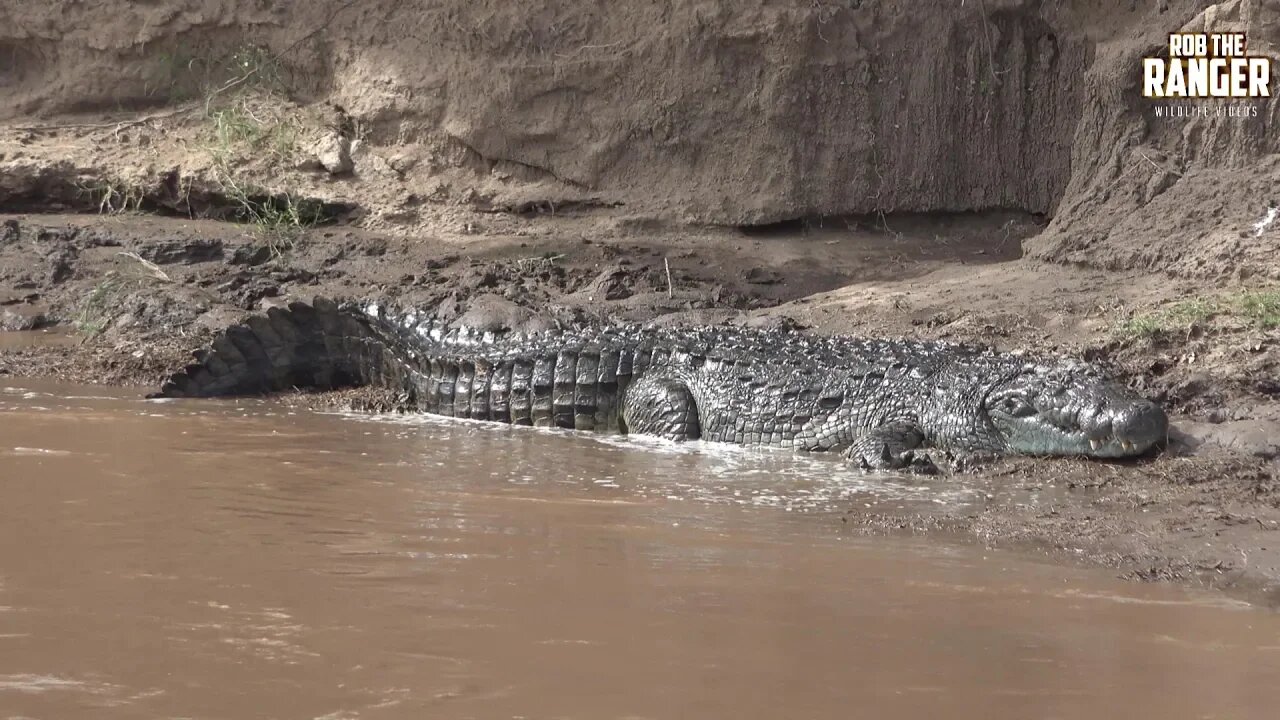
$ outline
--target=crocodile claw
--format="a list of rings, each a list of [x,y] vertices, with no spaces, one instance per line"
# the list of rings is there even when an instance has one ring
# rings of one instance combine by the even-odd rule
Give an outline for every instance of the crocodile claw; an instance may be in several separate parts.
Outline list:
[[[869,472],[879,472],[890,471],[905,472],[913,474],[939,474],[940,470],[928,453],[915,450],[906,450],[896,454],[892,452],[887,444],[883,444],[878,458],[871,459],[865,456],[857,458],[857,463],[860,469]]]

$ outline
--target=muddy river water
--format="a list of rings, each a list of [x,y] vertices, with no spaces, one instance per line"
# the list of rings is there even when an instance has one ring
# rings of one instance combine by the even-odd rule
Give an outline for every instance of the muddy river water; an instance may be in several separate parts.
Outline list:
[[[978,502],[964,487],[859,477],[823,459],[622,441],[427,419],[314,413],[271,401],[151,403],[128,391],[0,379],[0,718],[1011,718],[1280,718],[1280,616],[1195,590],[1121,582],[1107,572],[1065,567],[972,546],[853,536],[841,531],[840,511],[872,503]]]

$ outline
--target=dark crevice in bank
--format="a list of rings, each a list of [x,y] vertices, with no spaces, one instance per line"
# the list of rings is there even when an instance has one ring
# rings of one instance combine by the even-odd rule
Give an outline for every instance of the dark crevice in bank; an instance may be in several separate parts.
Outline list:
[[[542,199],[511,203],[497,203],[483,201],[476,204],[476,210],[483,213],[498,214],[511,214],[526,218],[542,216],[578,216],[594,211],[622,207],[624,203],[617,201],[610,201],[594,198],[556,200],[552,199]]]
[[[900,228],[911,227],[915,228],[925,225],[947,226],[962,222],[977,222],[990,221],[997,225],[1018,222],[1036,225],[1042,228],[1047,226],[1050,218],[1044,213],[1034,212],[1019,208],[990,208],[981,210],[967,211],[896,212],[888,213],[829,215],[805,215],[769,222],[741,224],[732,227],[748,237],[782,237],[815,232],[841,231],[858,232],[904,232]]]
[[[326,201],[314,198],[253,188],[228,188],[212,182],[183,178],[174,171],[150,182],[130,183],[115,178],[74,173],[50,173],[42,177],[28,178],[12,190],[0,187],[0,213],[23,214],[59,214],[63,213],[114,214],[129,212],[162,216],[252,224],[267,221],[291,222],[301,226],[349,224],[361,216],[361,208],[355,203]]]
[[[830,243],[857,235],[885,236],[886,242],[900,241],[905,237],[934,239],[941,250],[959,241],[975,254],[987,256],[990,260],[1012,260],[1022,257],[1022,242],[1038,234],[1047,226],[1049,219],[1046,215],[1015,208],[993,208],[984,210],[964,212],[905,212],[824,216],[808,215],[773,222],[733,226],[743,235],[751,238],[785,240],[806,236],[823,237]]]

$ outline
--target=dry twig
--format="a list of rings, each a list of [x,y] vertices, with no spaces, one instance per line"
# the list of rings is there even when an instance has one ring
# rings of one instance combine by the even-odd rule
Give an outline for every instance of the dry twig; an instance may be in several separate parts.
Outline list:
[[[172,282],[172,279],[156,264],[143,258],[135,252],[118,252],[117,255],[135,260],[150,272],[151,276],[165,282]]]

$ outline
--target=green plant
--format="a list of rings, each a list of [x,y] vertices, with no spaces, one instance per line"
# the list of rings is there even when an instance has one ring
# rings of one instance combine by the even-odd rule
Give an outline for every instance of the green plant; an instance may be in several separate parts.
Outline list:
[[[303,232],[318,223],[322,218],[322,208],[318,202],[297,198],[288,193],[271,194],[262,189],[239,181],[229,174],[223,174],[217,179],[227,200],[234,206],[238,218],[253,225],[255,234],[267,244],[274,256],[278,257],[292,249]]]
[[[1280,327],[1280,290],[1250,290],[1214,297],[1198,297],[1173,303],[1151,311],[1132,315],[1119,324],[1116,330],[1119,335],[1131,338],[1150,338],[1174,332],[1189,334],[1218,317],[1232,318],[1254,327],[1269,329]]]
[[[1120,334],[1129,337],[1149,338],[1176,331],[1188,334],[1220,312],[1219,304],[1214,300],[1200,298],[1177,302],[1151,312],[1133,315],[1122,323],[1119,328]]]
[[[272,117],[266,109],[255,112],[248,97],[241,97],[232,102],[209,111],[210,129],[207,149],[213,160],[215,179],[227,201],[231,204],[238,219],[253,225],[255,234],[266,242],[275,257],[291,249],[305,230],[318,222],[322,215],[319,203],[298,198],[289,193],[272,194],[244,179],[238,169],[244,159],[255,158],[275,164],[290,162],[296,151],[299,134],[297,125]]]
[[[244,78],[247,85],[270,92],[285,92],[288,87],[285,78],[285,69],[278,56],[270,53],[264,48],[252,45],[242,45],[234,50],[224,61],[222,65],[225,73],[233,79]]]
[[[247,203],[243,205],[257,228],[258,235],[266,242],[273,255],[278,257],[294,247],[297,241],[307,229],[318,223],[320,212],[316,204],[298,199],[287,193],[255,203]]]
[[[132,287],[135,281],[112,271],[107,274],[79,303],[73,325],[79,333],[89,338],[95,337],[103,332],[119,314],[119,298]]]
[[[77,332],[89,338],[98,336],[123,312],[122,308],[128,295],[137,290],[163,283],[173,283],[172,279],[163,269],[134,252],[122,251],[116,255],[132,262],[121,266],[120,270],[109,271],[77,304],[73,325]]]
[[[243,97],[230,104],[209,110],[208,117],[211,125],[208,149],[216,164],[228,168],[238,157],[251,155],[274,162],[288,161],[296,151],[299,134],[298,128],[293,124],[276,118],[260,117],[249,107],[249,99]]]
[[[254,226],[254,233],[266,242],[277,257],[292,248],[303,231],[321,220],[320,203],[298,198],[289,193],[271,194],[247,180],[241,167],[250,162],[278,165],[293,163],[301,133],[297,123],[286,118],[271,96],[287,95],[286,69],[277,56],[258,46],[242,45],[215,60],[205,56],[164,55],[159,58],[158,76],[173,82],[190,80],[185,75],[195,76],[203,86],[204,112],[208,127],[204,135],[204,148],[212,160],[214,178],[236,218]]]
[[[1237,299],[1237,304],[1240,313],[1257,325],[1265,329],[1271,329],[1280,327],[1280,291],[1270,290],[1268,291],[1250,291],[1242,293]]]
[[[1135,315],[1125,320],[1117,326],[1114,333],[1129,338],[1148,338],[1156,336],[1165,330],[1165,326],[1159,321],[1154,313]]]
[[[257,45],[243,44],[220,52],[213,52],[208,49],[192,50],[185,47],[176,50],[164,51],[150,57],[143,71],[145,95],[149,97],[164,97],[170,100],[187,100],[203,97],[207,108],[220,96],[234,97],[249,89],[270,93],[288,94],[287,69],[278,56]]]

